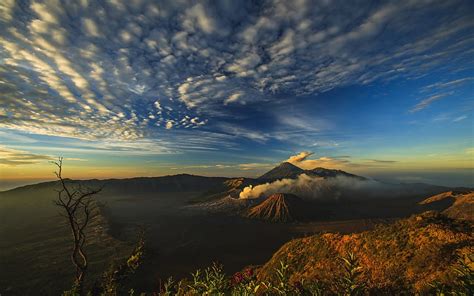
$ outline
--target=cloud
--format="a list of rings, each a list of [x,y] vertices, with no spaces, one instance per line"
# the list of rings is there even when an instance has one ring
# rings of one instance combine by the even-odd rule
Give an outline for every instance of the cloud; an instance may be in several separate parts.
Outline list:
[[[286,160],[287,162],[294,163],[299,163],[305,160],[314,153],[310,152],[303,151],[296,155],[292,156]]]
[[[99,37],[101,36],[99,32],[97,25],[93,19],[88,18],[84,18],[83,21],[83,26],[87,34],[92,37]]]
[[[2,21],[7,22],[11,21],[12,19],[12,11],[15,6],[15,0],[6,0],[1,2],[3,3],[1,4],[0,5],[0,17]]]
[[[474,39],[458,37],[464,32],[470,32],[474,27],[471,16],[463,1],[428,1],[429,5],[418,1],[386,2],[303,1],[293,2],[273,0],[260,2],[233,3],[228,1],[166,2],[158,4],[154,1],[89,1],[60,3],[54,0],[22,2],[7,0],[0,5],[0,81],[0,98],[4,112],[0,110],[0,128],[37,134],[89,140],[119,141],[158,140],[168,143],[174,148],[179,139],[165,130],[181,131],[180,136],[196,139],[209,136],[208,149],[220,145],[239,145],[238,135],[259,143],[274,139],[281,141],[288,140],[293,131],[316,132],[329,126],[325,121],[308,123],[302,114],[291,114],[285,118],[273,118],[270,111],[275,104],[291,107],[296,97],[314,95],[345,86],[390,81],[397,78],[412,79],[442,66],[448,73],[470,57]],[[279,133],[249,127],[248,118],[256,114],[286,128]],[[412,113],[421,110],[438,98],[427,99],[414,107]],[[467,82],[445,81],[446,87]],[[442,21],[431,16],[443,13]],[[183,145],[187,147],[207,148],[202,145]]]
[[[245,128],[235,125],[229,124],[225,124],[225,123],[219,125],[219,129],[224,133],[231,136],[239,139],[243,139],[243,138],[251,140],[258,142],[263,143],[267,142],[270,138],[270,135],[266,133],[255,130]]]
[[[321,118],[308,117],[300,113],[290,112],[288,110],[280,111],[280,114],[276,115],[280,123],[292,129],[301,131],[320,132],[318,131],[329,129],[331,126],[327,121]]]
[[[449,88],[456,87],[463,84],[467,83],[474,80],[474,77],[465,77],[463,78],[452,80],[445,82],[439,82],[432,84],[429,85],[423,88],[423,91],[428,91],[434,89],[444,89]]]
[[[369,159],[355,160],[351,160],[351,157],[343,155],[339,156],[322,156],[318,158],[314,159],[308,159],[315,154],[307,151],[304,151],[290,157],[285,161],[295,165],[303,169],[310,170],[319,167],[342,169],[358,168],[363,167],[380,167],[394,164],[398,162],[394,160]]]
[[[246,171],[249,170],[254,170],[269,169],[273,167],[274,165],[275,164],[263,163],[242,163],[244,164],[239,164],[237,165],[238,169]]]
[[[469,117],[466,115],[462,115],[460,116],[459,116],[453,119],[452,121],[454,122],[458,122],[463,120]]]
[[[167,130],[168,129],[172,129],[174,125],[174,122],[172,121],[167,121],[165,126]]]
[[[274,164],[264,163],[243,163],[241,164],[203,164],[188,166],[173,167],[172,169],[176,170],[191,169],[233,169],[241,171],[253,171],[257,170],[268,169],[274,166]]]
[[[369,162],[377,163],[386,164],[396,163],[398,161],[390,160],[386,160],[372,159],[368,159]]]
[[[317,167],[322,167],[339,168],[345,165],[349,165],[350,163],[347,156],[340,157],[334,158],[336,157],[321,157],[317,159],[307,159],[315,153],[309,152],[302,152],[298,154],[290,157],[285,161],[295,165],[303,169],[313,169]]]
[[[453,94],[451,93],[442,93],[440,94],[436,94],[424,99],[421,101],[411,109],[410,110],[411,113],[414,113],[422,110],[426,108],[434,102],[443,98],[447,96]]]
[[[23,165],[34,164],[44,161],[53,159],[51,156],[31,153],[25,151],[13,149],[2,146],[0,146],[0,165],[13,166]]]
[[[184,18],[185,22],[184,26],[194,30],[195,23],[199,29],[208,34],[215,32],[217,29],[216,27],[217,25],[214,19],[208,13],[208,8],[203,6],[201,3],[197,3],[192,7],[187,10]]]
[[[225,100],[224,101],[224,105],[238,101],[239,99],[243,94],[240,92],[236,92],[238,93],[235,93],[231,95]]]

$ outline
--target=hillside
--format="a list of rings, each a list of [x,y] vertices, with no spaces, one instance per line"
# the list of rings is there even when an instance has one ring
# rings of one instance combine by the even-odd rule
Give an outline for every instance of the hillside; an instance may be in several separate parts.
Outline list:
[[[448,191],[430,197],[419,203],[422,205],[448,203],[450,203],[448,207],[442,211],[442,213],[454,219],[462,219],[474,221],[474,192],[470,191]]]
[[[372,231],[346,235],[330,233],[292,240],[279,249],[273,256],[258,272],[258,279],[263,280],[271,280],[281,261],[289,265],[290,282],[317,281],[329,287],[343,274],[343,266],[337,258],[346,255],[348,251],[352,251],[359,260],[361,275],[361,282],[365,284],[372,295],[388,294],[393,295],[410,289],[412,293],[426,291],[434,280],[449,284],[453,279],[455,273],[452,269],[458,255],[474,269],[473,257],[474,251],[474,243],[473,226],[468,222],[450,219],[433,212],[426,212],[395,223],[391,225],[380,226]]]
[[[249,218],[263,220],[273,222],[291,222],[299,220],[304,218],[305,202],[298,197],[294,195],[285,193],[277,193],[271,195],[261,203],[251,208],[245,215],[245,216]]]

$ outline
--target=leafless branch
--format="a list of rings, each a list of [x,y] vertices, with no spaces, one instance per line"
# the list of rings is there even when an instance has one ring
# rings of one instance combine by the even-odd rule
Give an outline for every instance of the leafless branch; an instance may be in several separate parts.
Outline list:
[[[56,190],[57,198],[54,202],[55,205],[61,208],[61,216],[65,217],[70,229],[73,240],[72,250],[70,255],[72,263],[74,264],[76,272],[75,277],[75,284],[79,294],[83,294],[84,279],[88,268],[88,258],[84,249],[87,239],[85,230],[91,219],[91,209],[93,205],[93,199],[103,188],[96,189],[84,188],[81,184],[74,188],[70,188],[68,183],[62,178],[62,172],[63,158],[59,156],[58,161],[52,162],[58,169],[54,172],[59,181],[61,188],[60,190]]]

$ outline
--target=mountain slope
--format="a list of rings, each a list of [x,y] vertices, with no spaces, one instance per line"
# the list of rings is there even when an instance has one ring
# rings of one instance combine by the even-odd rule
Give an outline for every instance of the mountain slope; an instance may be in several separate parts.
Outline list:
[[[273,222],[289,222],[296,221],[304,217],[305,202],[298,197],[294,195],[285,193],[277,193],[271,195],[265,200],[261,203],[253,207],[247,212],[245,216],[249,218],[257,219],[262,220]]]
[[[371,295],[397,295],[401,289],[412,290],[413,294],[426,292],[432,282],[450,283],[455,275],[452,267],[456,265],[458,255],[474,271],[474,262],[469,258],[474,252],[474,242],[473,225],[466,221],[450,219],[435,212],[426,212],[389,225],[379,226],[374,230],[361,233],[346,235],[330,233],[292,240],[279,249],[273,256],[258,272],[258,279],[263,280],[271,280],[274,275],[274,270],[283,262],[289,265],[290,282],[317,281],[330,287],[344,272],[344,267],[338,257],[346,256],[348,251],[354,252],[359,261],[361,275],[360,281],[366,285]]]
[[[441,193],[428,198],[419,203],[422,205],[442,203],[446,202],[450,203],[449,207],[442,211],[442,213],[454,219],[461,219],[474,221],[474,192],[468,191],[446,191],[448,192]]]

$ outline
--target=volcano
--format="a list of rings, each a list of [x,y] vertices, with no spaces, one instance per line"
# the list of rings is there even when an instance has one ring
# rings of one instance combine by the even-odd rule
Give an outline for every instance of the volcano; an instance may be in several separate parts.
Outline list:
[[[249,218],[263,220],[273,222],[291,222],[300,220],[304,218],[304,212],[306,208],[306,202],[295,195],[286,193],[276,193],[271,195],[261,203],[253,207],[244,215]]]
[[[308,170],[302,169],[288,162],[284,162],[279,165],[258,178],[258,180],[272,181],[280,179],[288,178],[293,179],[297,178],[301,174],[306,174],[309,176],[319,177],[326,178],[330,178],[342,176],[345,177],[356,178],[360,180],[366,180],[366,178],[345,172],[345,171],[333,169],[329,169],[320,167]]]
[[[279,165],[258,178],[258,179],[267,180],[273,180],[287,178],[295,178],[300,174],[305,172],[304,170],[288,162],[284,162]]]

